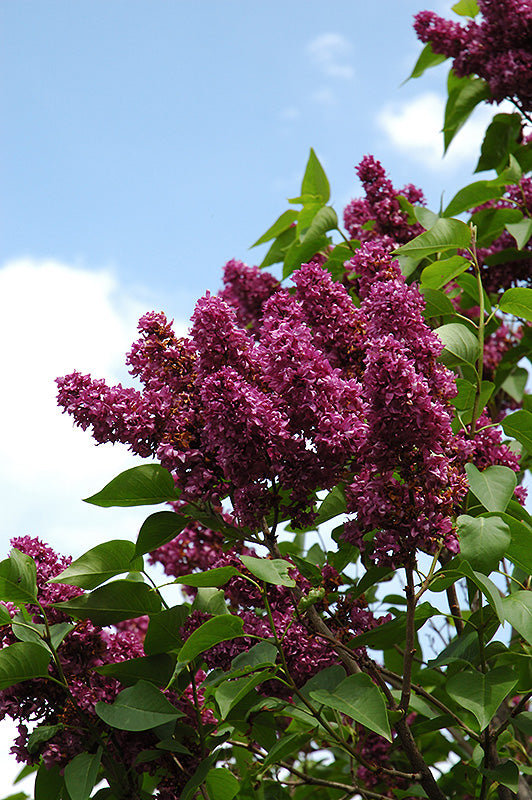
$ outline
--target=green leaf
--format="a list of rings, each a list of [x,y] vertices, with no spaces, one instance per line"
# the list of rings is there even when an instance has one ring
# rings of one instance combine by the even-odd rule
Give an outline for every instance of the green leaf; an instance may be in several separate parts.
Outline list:
[[[452,10],[456,13],[463,16],[467,16],[473,18],[479,13],[479,9],[478,5],[477,0],[460,0],[452,6]]]
[[[532,574],[532,527],[523,519],[519,520],[508,514],[501,514],[500,516],[510,529],[511,535],[511,541],[506,551],[506,555],[509,560],[528,574]]]
[[[81,753],[74,757],[66,766],[64,770],[64,777],[65,785],[72,800],[88,800],[97,779],[101,760],[101,748],[94,754],[86,753]]]
[[[283,273],[283,279],[289,277],[293,272],[303,264],[311,260],[317,253],[325,248],[329,246],[329,239],[325,236],[320,236],[312,239],[306,237],[302,242],[296,240],[288,249],[284,258]]]
[[[317,526],[337,516],[346,512],[346,499],[344,486],[340,483],[328,493],[321,503],[318,509],[318,515],[314,524]]]
[[[141,527],[139,532],[135,549],[135,554],[139,555],[151,552],[174,539],[187,525],[190,521],[187,517],[175,512],[167,511],[161,511],[151,515],[146,519]]]
[[[301,750],[309,742],[309,733],[295,733],[288,735],[282,735],[269,751],[263,763],[264,767],[283,761],[291,757],[296,757]]]
[[[532,235],[532,219],[525,217],[521,221],[514,223],[507,223],[505,227],[515,240],[517,245],[518,249],[522,250],[529,241]]]
[[[517,677],[507,666],[494,669],[485,674],[475,671],[463,671],[449,678],[445,686],[446,691],[457,703],[471,712],[476,718],[482,731],[487,727],[500,705],[512,690],[517,681]]]
[[[165,652],[152,655],[134,658],[124,661],[106,664],[96,668],[96,672],[103,675],[114,677],[127,687],[141,680],[148,681],[157,686],[166,686],[172,676],[175,664],[171,656]]]
[[[517,209],[513,208],[485,208],[474,213],[471,218],[471,223],[477,227],[477,245],[481,247],[485,247],[489,245],[501,235],[507,223],[515,223],[520,221],[523,217],[522,213]]]
[[[0,605],[0,626],[3,625],[10,624],[11,622],[11,617],[6,607]]]
[[[444,152],[446,152],[452,140],[465,123],[477,105],[490,97],[489,85],[483,80],[469,76],[458,78],[451,69],[449,74],[448,85],[448,98],[445,111],[443,133],[444,131]]]
[[[208,772],[205,780],[208,796],[217,800],[234,800],[240,789],[240,781],[232,774],[228,768],[214,768]]]
[[[448,296],[442,291],[431,289],[425,285],[420,287],[420,291],[424,298],[425,302],[425,309],[423,313],[426,318],[445,316],[454,314],[455,310]]]
[[[440,652],[436,658],[428,662],[429,668],[437,668],[458,661],[472,662],[477,658],[479,651],[478,633],[475,631],[469,631],[457,636]]]
[[[467,211],[490,200],[500,198],[503,194],[505,190],[504,186],[495,185],[492,181],[483,180],[472,183],[458,191],[446,208],[444,212],[446,217],[453,217],[465,211]]]
[[[28,738],[27,745],[28,752],[31,754],[35,753],[39,748],[41,744],[50,740],[58,731],[63,729],[64,725],[59,724],[55,725],[40,725],[34,729]]]
[[[436,290],[441,288],[454,278],[469,268],[470,264],[468,260],[461,256],[456,255],[444,260],[437,260],[428,266],[424,268],[421,274],[421,284],[428,287]]]
[[[0,690],[4,689],[30,679],[48,676],[48,665],[52,654],[46,651],[41,645],[33,642],[16,642],[0,650]]]
[[[439,218],[431,228],[405,244],[393,251],[393,255],[402,254],[422,258],[437,252],[441,252],[469,247],[471,243],[471,230],[468,225],[458,219]]]
[[[501,311],[514,315],[528,321],[532,321],[532,289],[518,287],[514,287],[505,291],[499,302],[499,307]]]
[[[518,440],[526,449],[530,453],[532,453],[532,413],[524,410],[519,410],[503,418],[501,424],[506,434]]]
[[[220,642],[229,640],[243,636],[243,620],[239,617],[229,614],[225,615],[216,616],[206,621],[189,636],[181,648],[178,653],[178,661],[181,663],[192,661],[195,657]]]
[[[35,602],[37,598],[36,565],[32,558],[13,548],[9,558],[0,562],[0,600],[22,604]]]
[[[296,227],[294,226],[287,229],[276,238],[272,244],[260,265],[261,269],[274,264],[284,261],[286,253],[296,238]]]
[[[525,590],[520,590],[502,599],[504,617],[510,624],[529,644],[532,644],[532,592]]]
[[[487,510],[493,512],[504,512],[514,492],[516,485],[516,476],[514,471],[510,468],[498,465],[491,466],[480,472],[474,464],[468,463],[465,467],[471,491]]]
[[[466,515],[461,515],[457,520],[460,545],[460,555],[470,563],[473,569],[488,575],[492,571],[496,569],[511,542],[511,534],[508,525],[499,517],[473,517]]]
[[[456,383],[458,391],[457,394],[451,401],[460,414],[460,418],[462,422],[467,424],[471,423],[477,387],[469,381],[461,378],[457,378]],[[483,409],[493,393],[495,386],[491,381],[482,381],[478,409],[479,413]]]
[[[419,222],[426,231],[433,227],[440,217],[440,216],[424,206],[413,206],[415,220]]]
[[[127,507],[153,504],[174,501],[179,497],[171,474],[159,464],[144,464],[124,471],[112,480],[98,493],[83,501],[102,507]]]
[[[332,207],[324,206],[319,209],[313,218],[311,223],[304,235],[303,241],[310,240],[315,240],[327,232],[338,228],[338,220],[336,212]]]
[[[213,587],[199,587],[192,607],[192,611],[199,610],[214,616],[225,615],[230,614],[225,596],[224,590]]]
[[[479,352],[477,339],[466,326],[460,323],[448,323],[435,329],[434,333],[438,336],[444,347],[443,351],[440,355],[439,360],[447,366],[459,365],[465,362],[469,364],[475,364]]]
[[[374,649],[383,650],[398,642],[403,640],[406,633],[406,614],[402,613],[395,618],[388,622],[382,624],[371,630],[356,636],[348,642],[350,647],[358,647],[363,645],[367,645]],[[415,612],[415,629],[419,630],[425,623],[429,619],[433,616],[440,615],[440,611],[429,603],[425,602],[418,605]]]
[[[231,671],[255,668],[267,664],[271,665],[275,664],[278,652],[276,647],[272,642],[266,641],[260,641],[246,652],[240,653],[231,661]]]
[[[443,569],[435,575],[430,586],[431,591],[438,592],[446,589],[462,577],[467,577],[482,593],[487,599],[496,616],[500,622],[504,622],[504,615],[500,592],[496,585],[486,576],[482,573],[474,570],[465,559],[461,560],[455,559],[450,567]]]
[[[223,719],[225,719],[231,710],[250,692],[258,685],[264,681],[273,677],[274,673],[267,671],[263,671],[254,674],[226,681],[221,684],[215,691],[215,698],[220,710]]]
[[[310,195],[320,198],[324,203],[328,202],[330,195],[330,189],[327,177],[312,147],[310,153],[301,187],[301,195]]]
[[[101,701],[97,702],[95,708],[96,714],[107,724],[112,727],[127,731],[144,731],[175,720],[184,715],[168,701],[164,694],[151,683],[142,680],[133,686],[125,689],[119,693],[112,704],[108,704]]]
[[[326,706],[340,711],[389,741],[392,741],[385,702],[381,692],[367,674],[358,673],[347,677],[331,692],[324,690],[315,690],[310,693],[312,699]]]
[[[187,586],[200,587],[216,587],[223,586],[233,577],[240,574],[236,568],[231,566],[215,568],[202,572],[185,575],[175,579],[173,583],[182,584]]]
[[[40,766],[37,772],[34,792],[35,800],[59,800],[64,784],[63,776],[58,765],[53,766],[48,770],[43,762]]]
[[[256,577],[263,581],[276,585],[289,587],[293,587],[297,584],[289,575],[289,570],[294,568],[292,564],[282,559],[275,559],[257,558],[249,556],[240,556],[241,560],[250,572]]]
[[[142,557],[134,560],[135,552],[135,547],[132,542],[125,540],[112,540],[96,546],[71,563],[65,570],[50,580],[50,582],[77,586],[86,589],[92,589],[118,574],[134,571],[141,571],[143,567]]]
[[[385,579],[393,573],[390,567],[378,566],[371,566],[361,577],[354,588],[354,597],[358,597],[361,595],[376,583]]]
[[[491,781],[501,784],[509,788],[513,793],[517,794],[519,787],[519,766],[513,761],[508,759],[501,762],[493,769],[486,769],[481,766],[478,768],[480,773],[485,776]]]
[[[183,644],[179,632],[191,610],[188,605],[180,605],[160,612],[151,616],[148,628],[144,642],[144,651],[147,655],[151,655],[178,650]]]
[[[523,367],[514,367],[512,372],[501,384],[501,388],[513,399],[518,403],[522,403],[529,376],[528,371]]]
[[[421,52],[412,71],[412,72],[407,80],[419,77],[428,69],[438,65],[448,59],[447,57],[441,54],[434,53],[431,43],[429,41],[425,46]]]
[[[275,222],[251,247],[255,247],[277,237],[291,227],[293,223],[297,220],[299,212],[294,209],[288,209]]]
[[[212,753],[199,764],[196,770],[180,792],[179,800],[192,800],[192,798],[196,796],[196,790],[205,780],[210,769],[219,757],[218,752]]]
[[[89,594],[85,594],[67,601],[54,604],[56,608],[60,608],[71,616],[81,619],[89,619],[96,625],[107,626],[124,620],[131,619],[148,614],[157,613],[161,607],[161,602],[157,594],[145,584],[134,581],[118,580],[105,585],[95,590]]]

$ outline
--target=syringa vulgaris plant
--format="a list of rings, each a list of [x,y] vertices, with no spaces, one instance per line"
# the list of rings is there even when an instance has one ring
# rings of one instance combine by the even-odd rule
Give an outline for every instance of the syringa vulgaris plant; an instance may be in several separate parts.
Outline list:
[[[346,207],[342,227],[329,201],[329,183],[312,150],[298,197],[256,243],[270,246],[259,268],[232,261],[224,267],[224,289],[197,302],[188,337],[178,339],[164,314],[149,312],[139,322],[140,337],[126,359],[139,388],[112,386],[77,372],[58,379],[59,405],[100,442],[122,442],[148,462],[120,474],[87,501],[99,506],[163,505],[145,520],[135,540],[115,540],[94,547],[75,561],[59,556],[37,538],[17,537],[9,557],[0,564],[0,712],[20,725],[13,753],[36,776],[34,800],[121,800],[157,797],[161,800],[330,800],[407,798],[532,798],[532,518],[526,510],[525,476],[532,451],[532,401],[526,391],[532,336],[532,150],[526,132],[530,75],[519,66],[531,57],[532,2],[493,2],[469,0],[454,6],[464,21],[450,23],[424,11],[415,28],[426,45],[412,75],[453,57],[444,132],[446,147],[478,102],[513,99],[517,113],[496,114],[485,135],[477,169],[491,174],[463,188],[439,211],[428,210],[421,190],[411,185],[397,190],[376,158],[366,154],[356,169],[365,193]],[[160,586],[145,564],[159,564],[167,577]],[[505,80],[497,79],[497,63],[508,65]]]

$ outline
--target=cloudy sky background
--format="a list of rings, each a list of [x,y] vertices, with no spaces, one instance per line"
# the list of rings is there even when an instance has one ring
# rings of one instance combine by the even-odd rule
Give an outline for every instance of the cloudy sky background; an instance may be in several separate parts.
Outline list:
[[[54,377],[77,369],[114,382],[127,380],[123,357],[136,335],[136,320],[148,309],[164,310],[184,333],[196,299],[208,289],[218,291],[222,265],[232,257],[258,264],[262,252],[247,249],[287,206],[286,198],[297,195],[310,146],[314,147],[330,179],[333,205],[339,211],[361,191],[353,168],[367,152],[379,157],[398,189],[409,181],[423,188],[433,209],[470,179],[491,108],[479,110],[442,159],[442,126],[446,66],[403,85],[421,49],[411,27],[413,13],[427,7],[448,14],[451,2],[333,0],[330,4],[309,0],[255,4],[234,0],[112,0],[46,0],[0,3],[1,63],[2,236],[0,246],[0,355],[2,371],[0,459],[1,551],[7,553],[12,536],[31,534],[74,556],[109,538],[134,538],[149,510],[102,510],[80,502],[134,462],[123,448],[97,447],[56,408]],[[0,746],[0,796],[8,794],[17,766],[3,756],[11,744],[4,725]]]

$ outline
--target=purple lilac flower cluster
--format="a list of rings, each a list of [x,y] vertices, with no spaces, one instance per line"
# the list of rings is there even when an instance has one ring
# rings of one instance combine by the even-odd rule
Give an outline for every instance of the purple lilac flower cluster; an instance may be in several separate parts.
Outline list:
[[[284,505],[296,525],[311,521],[315,490],[335,486],[346,463],[354,458],[364,437],[365,425],[360,383],[332,365],[342,359],[360,362],[356,312],[345,292],[340,302],[337,287],[320,267],[312,263],[300,269],[301,287],[320,278],[319,298],[323,303],[319,329],[315,338],[311,320],[317,316],[311,299],[305,304],[287,292],[275,292],[263,305],[258,335],[240,327],[237,312],[220,297],[207,296],[198,301],[189,338],[177,340],[163,314],[147,314],[138,324],[142,337],[127,358],[132,372],[144,385],[143,391],[113,387],[77,373],[58,379],[60,404],[83,429],[91,425],[97,442],[122,441],[139,455],[155,455],[174,475],[184,499],[216,502],[230,493],[239,525],[258,526],[262,517],[279,503],[275,488],[280,485],[290,493]],[[336,347],[323,331],[342,328],[344,321],[348,327]],[[326,347],[333,363],[321,347]]]
[[[69,691],[57,682],[41,678],[25,681],[0,691],[0,720],[8,717],[17,722],[19,734],[11,750],[19,762],[35,765],[41,758],[48,769],[57,764],[62,768],[74,757],[92,746],[96,735],[105,737],[106,752],[127,770],[151,769],[150,765],[136,763],[137,755],[158,743],[151,731],[136,733],[107,728],[94,712],[97,701],[112,703],[123,686],[114,678],[99,674],[96,669],[106,664],[113,664],[143,655],[143,632],[132,627],[128,630],[107,630],[94,625],[88,620],[76,624],[57,648],[62,672]],[[77,587],[45,582],[64,570],[72,559],[58,556],[53,550],[38,539],[25,536],[11,540],[12,546],[34,559],[37,570],[38,597],[50,624],[69,621],[66,615],[50,604],[70,599],[82,592]],[[201,754],[185,756],[181,763],[187,769],[177,768],[170,756],[162,752],[153,769],[162,769],[162,786],[167,800],[178,800],[180,787],[184,784],[201,759]],[[196,728],[196,718],[189,691],[180,697],[169,691],[168,697]],[[37,747],[29,746],[29,720],[34,730],[44,726],[57,726],[57,730]],[[17,641],[9,624],[0,627],[0,647],[7,647]],[[212,712],[204,708],[202,714],[204,724],[215,723]],[[42,611],[34,606],[33,622],[44,623]],[[53,662],[50,667],[50,677],[60,678]],[[15,608],[9,603],[10,615],[14,614]],[[203,704],[203,694],[199,691],[199,702]],[[200,682],[204,677],[203,673],[196,676]]]
[[[492,102],[500,103],[505,98],[516,101],[523,111],[532,110],[532,0],[478,0],[478,6],[482,15],[480,23],[470,19],[465,26],[445,19],[430,11],[422,11],[416,15],[414,27],[419,39],[425,43],[430,42],[434,52],[453,58],[453,69],[457,76],[462,77],[476,74],[488,83]]]
[[[380,162],[371,155],[365,155],[356,169],[356,171],[365,191],[365,197],[352,200],[344,210],[344,224],[351,238],[362,242],[377,241],[388,250],[392,250],[422,233],[423,229],[419,223],[409,224],[407,213],[401,209],[397,196],[402,195],[412,204],[425,204],[425,199],[422,191],[410,183],[400,190],[395,189]]]
[[[451,430],[449,400],[456,392],[452,374],[436,361],[442,349],[441,342],[425,323],[423,316],[423,300],[415,286],[407,286],[398,266],[379,243],[364,244],[351,261],[350,268],[358,276],[361,310],[367,321],[367,343],[362,397],[366,402],[368,430],[362,461],[363,465],[346,488],[348,510],[357,515],[346,525],[345,538],[365,552],[369,547],[373,560],[382,565],[404,563],[417,548],[431,552],[442,542],[451,552],[457,552],[458,544],[451,519],[467,489],[462,470],[457,463],[457,441]]]

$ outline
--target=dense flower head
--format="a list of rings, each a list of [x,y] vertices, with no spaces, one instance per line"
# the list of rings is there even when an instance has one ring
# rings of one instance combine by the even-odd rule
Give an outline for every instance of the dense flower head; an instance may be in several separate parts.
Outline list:
[[[453,58],[453,70],[460,77],[476,74],[487,82],[490,91],[491,101],[499,103],[506,98],[515,100],[524,111],[532,109],[532,2],[528,0],[478,0],[479,9],[482,15],[480,23],[470,19],[465,26],[449,21],[432,12],[424,11],[416,15],[414,27],[419,39],[424,43],[431,42],[434,52]]]
[[[402,194],[411,204],[425,204],[424,196],[421,190],[411,184],[406,185],[402,190],[395,189],[380,162],[373,155],[365,155],[356,170],[365,192],[365,198],[353,199],[344,210],[344,224],[352,239],[357,239],[363,242],[377,240],[389,251],[419,235],[423,229],[418,223],[409,224],[407,213],[401,209],[397,196]]]
[[[271,274],[255,266],[251,267],[234,259],[227,262],[224,268],[223,278],[224,288],[218,295],[227,303],[235,309],[238,321],[241,326],[255,330],[262,315],[262,308],[266,300],[275,292],[281,288],[278,280]]]
[[[346,524],[345,538],[363,550],[370,549],[371,557],[379,564],[404,563],[416,548],[431,551],[441,542],[454,553],[458,549],[451,518],[467,487],[455,461],[457,441],[452,432],[449,400],[456,392],[451,372],[436,362],[443,345],[426,324],[423,315],[424,302],[415,285],[408,287],[397,265],[378,243],[363,245],[351,262],[351,266],[358,277],[367,337],[363,391],[368,429],[362,467],[346,488],[348,509],[357,515]]]

